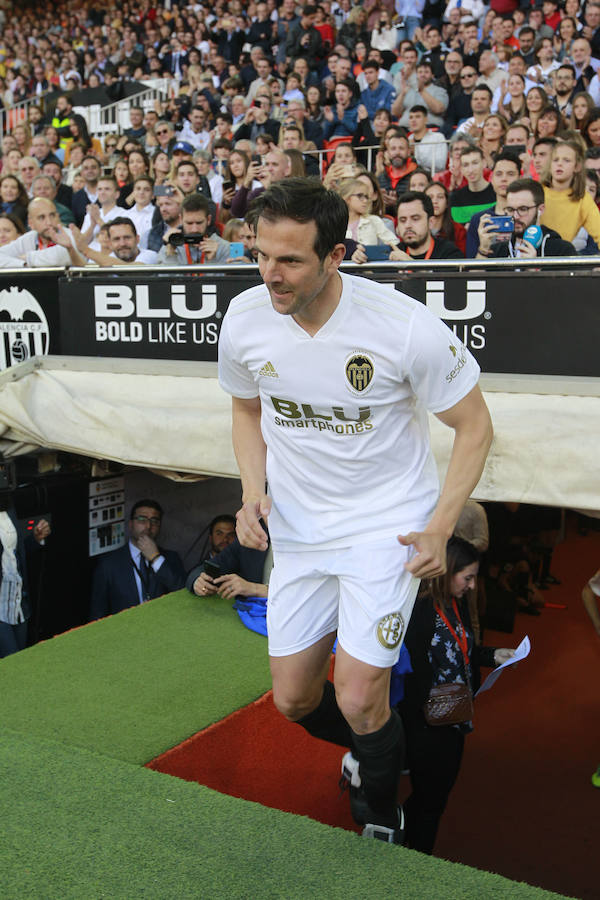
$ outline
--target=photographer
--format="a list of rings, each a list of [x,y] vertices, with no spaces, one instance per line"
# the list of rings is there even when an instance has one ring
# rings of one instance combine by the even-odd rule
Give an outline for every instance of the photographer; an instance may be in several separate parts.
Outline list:
[[[208,263],[219,264],[227,263],[230,257],[230,244],[215,234],[208,237],[207,232],[211,222],[208,199],[199,194],[191,194],[185,198],[182,204],[182,230],[173,230],[169,236],[167,244],[160,250],[157,261],[159,264],[178,265],[204,264]]]

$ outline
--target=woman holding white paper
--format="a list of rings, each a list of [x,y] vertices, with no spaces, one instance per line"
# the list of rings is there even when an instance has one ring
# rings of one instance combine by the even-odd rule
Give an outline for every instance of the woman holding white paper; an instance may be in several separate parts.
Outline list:
[[[472,697],[480,683],[479,666],[497,667],[514,655],[513,649],[478,646],[475,642],[469,614],[468,594],[475,584],[479,568],[479,553],[468,541],[453,537],[447,544],[447,573],[422,584],[423,592],[416,602],[405,637],[405,644],[409,652],[413,671],[405,677],[405,696],[397,707],[405,727],[407,746],[407,765],[410,771],[412,792],[404,806],[406,825],[406,846],[425,853],[432,854],[440,820],[459,772],[464,746],[464,736],[472,730]]]

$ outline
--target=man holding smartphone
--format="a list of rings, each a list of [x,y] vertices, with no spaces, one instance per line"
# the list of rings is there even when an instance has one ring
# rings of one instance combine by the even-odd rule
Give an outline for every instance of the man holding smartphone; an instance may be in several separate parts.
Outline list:
[[[508,233],[508,240],[498,241],[498,227],[491,216],[482,216],[479,227],[480,246],[476,258],[525,258],[575,256],[576,252],[573,244],[562,239],[556,231],[539,224],[544,208],[544,189],[538,182],[530,178],[523,178],[514,181],[508,186],[504,211],[513,220],[513,231]]]

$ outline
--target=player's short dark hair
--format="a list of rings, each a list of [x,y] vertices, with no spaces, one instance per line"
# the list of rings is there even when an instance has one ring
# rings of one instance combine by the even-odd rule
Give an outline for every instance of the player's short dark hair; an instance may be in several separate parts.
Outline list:
[[[132,507],[130,513],[130,521],[134,518],[138,509],[142,507],[146,507],[157,511],[161,520],[163,516],[163,510],[160,504],[154,499],[145,498],[137,501]]]
[[[413,106],[409,109],[409,113],[421,113],[427,116],[428,111],[426,107],[424,105],[418,104]]]
[[[255,221],[261,218],[273,223],[281,219],[289,219],[301,223],[314,222],[318,231],[313,248],[320,261],[324,260],[337,244],[344,242],[348,221],[348,208],[344,200],[336,192],[326,189],[317,177],[294,177],[284,178],[274,183],[265,191],[252,201],[250,209],[252,217]]]
[[[426,193],[417,191],[407,191],[399,196],[398,201],[398,210],[402,204],[403,205],[411,202],[420,201],[428,218],[434,216],[434,210],[432,200]]]
[[[510,193],[514,193],[525,190],[529,191],[532,195],[534,203],[539,206],[544,203],[545,196],[542,185],[537,181],[531,178],[521,178],[510,183],[507,188],[507,195]]]

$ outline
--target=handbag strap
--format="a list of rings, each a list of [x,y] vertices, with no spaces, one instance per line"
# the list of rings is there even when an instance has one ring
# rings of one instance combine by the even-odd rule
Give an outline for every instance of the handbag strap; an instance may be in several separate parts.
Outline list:
[[[465,673],[468,673],[469,658],[467,637],[466,632],[459,613],[455,598],[453,596],[452,601],[453,612],[460,626],[460,636],[450,623],[447,617],[441,608],[436,602],[435,607],[437,613],[443,621],[458,645],[462,654],[465,666]]]

